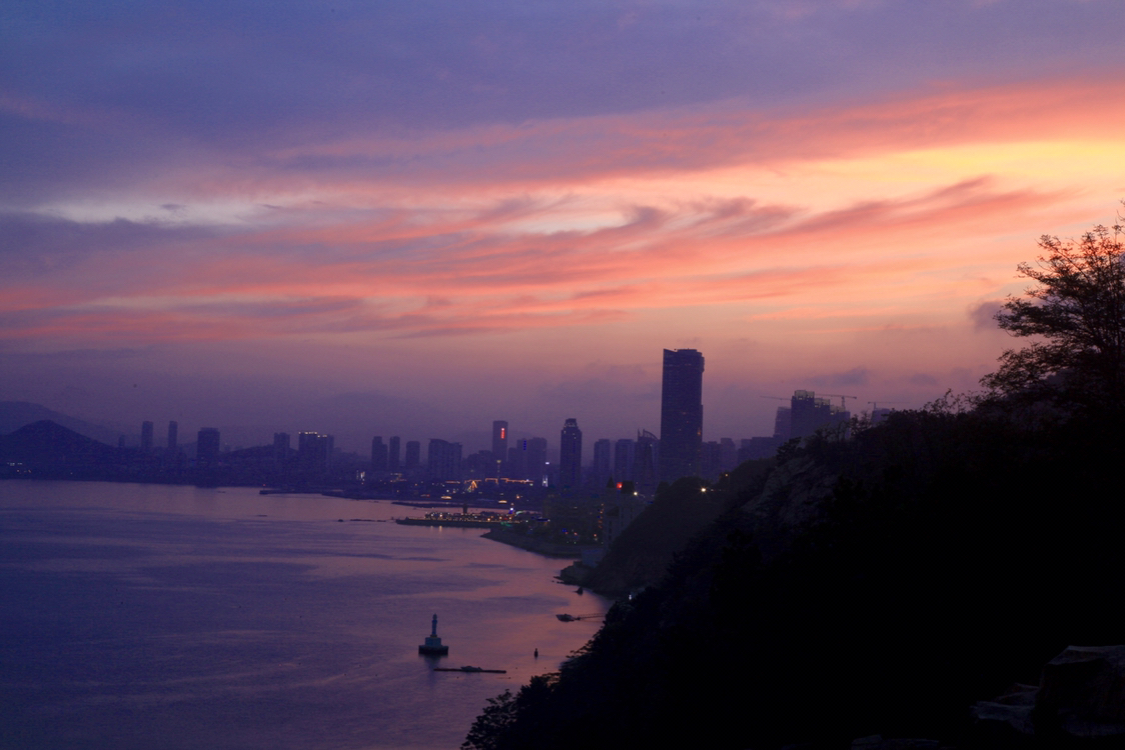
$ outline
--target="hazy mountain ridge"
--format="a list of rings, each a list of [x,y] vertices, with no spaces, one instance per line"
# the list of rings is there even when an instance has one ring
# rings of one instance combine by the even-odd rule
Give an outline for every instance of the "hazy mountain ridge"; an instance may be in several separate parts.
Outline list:
[[[54,411],[40,404],[20,401],[0,401],[0,435],[6,435],[14,432],[27,425],[44,420],[48,420],[87,437],[108,445],[115,445],[122,432],[109,426],[93,423]]]

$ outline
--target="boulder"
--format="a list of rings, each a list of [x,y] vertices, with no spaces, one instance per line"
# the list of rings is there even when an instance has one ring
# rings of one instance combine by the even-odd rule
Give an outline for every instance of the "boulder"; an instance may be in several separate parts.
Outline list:
[[[1035,711],[1037,735],[1059,735],[1074,739],[1125,739],[1125,645],[1111,646],[1070,646],[1044,666]]]

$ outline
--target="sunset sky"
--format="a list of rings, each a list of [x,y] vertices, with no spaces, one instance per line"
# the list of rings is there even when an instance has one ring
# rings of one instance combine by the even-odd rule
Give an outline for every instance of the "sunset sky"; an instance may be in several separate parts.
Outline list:
[[[1011,341],[990,319],[1001,299],[1026,287],[1015,265],[1035,259],[1040,234],[1076,237],[1094,224],[1112,224],[1125,192],[1125,10],[1119,0],[836,0],[704,2],[240,2],[8,2],[0,12],[0,400],[26,400],[84,418],[123,423],[180,419],[182,435],[201,426],[245,427],[250,441],[274,429],[335,431],[346,449],[375,434],[453,438],[506,418],[515,433],[557,438],[565,417],[576,417],[588,441],[658,429],[661,349],[691,347],[704,353],[704,439],[770,434],[774,408],[796,388],[856,396],[848,408],[915,407],[946,392],[972,390]]]

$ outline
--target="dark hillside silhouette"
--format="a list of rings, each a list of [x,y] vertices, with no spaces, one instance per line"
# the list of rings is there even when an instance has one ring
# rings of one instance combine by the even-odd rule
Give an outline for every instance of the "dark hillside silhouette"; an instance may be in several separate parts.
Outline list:
[[[94,474],[112,469],[116,465],[123,462],[123,452],[119,449],[89,438],[50,420],[41,420],[25,426],[7,435],[0,436],[0,461],[33,465],[49,475]]]
[[[877,427],[855,422],[850,440],[824,433],[782,449],[765,479],[744,485],[721,515],[679,551],[660,583],[613,607],[597,636],[553,678],[540,678],[516,695],[502,696],[481,716],[463,747],[498,749],[666,747],[669,737],[706,748],[769,748],[804,742],[810,747],[845,747],[859,736],[928,737],[965,747],[994,747],[970,721],[970,706],[1003,693],[1014,682],[1037,684],[1044,664],[1072,644],[1089,646],[1125,643],[1125,628],[1116,612],[1125,596],[1125,512],[1118,489],[1125,402],[1120,396],[1121,359],[1114,343],[1125,337],[1125,294],[1093,284],[1076,287],[1070,275],[1092,261],[1081,244],[1074,259],[1048,263],[1042,276],[1024,272],[1047,286],[1028,301],[1009,301],[1000,323],[1018,335],[1035,334],[1049,341],[1005,354],[988,399],[943,399],[920,411],[894,413]],[[1096,232],[1087,238],[1096,253],[1111,253],[1105,278],[1111,287],[1125,277],[1117,235]],[[1035,716],[1035,746],[1057,747],[1057,716],[1041,713]],[[1061,306],[1054,330],[1023,326],[1055,302]],[[1065,255],[1069,246],[1052,243],[1047,248]],[[685,482],[670,491],[691,492]]]

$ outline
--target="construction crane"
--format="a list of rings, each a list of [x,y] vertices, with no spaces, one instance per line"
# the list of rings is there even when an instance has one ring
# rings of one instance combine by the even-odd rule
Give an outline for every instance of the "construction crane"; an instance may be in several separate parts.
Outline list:
[[[832,397],[837,397],[841,398],[841,406],[842,410],[847,411],[846,403],[846,399],[850,398],[858,400],[859,397],[855,396],[840,394],[829,394],[825,393],[821,395]]]
[[[872,410],[873,412],[878,409],[878,403],[891,404],[901,404],[907,402],[883,401],[884,402],[869,401],[868,404],[872,405]]]

